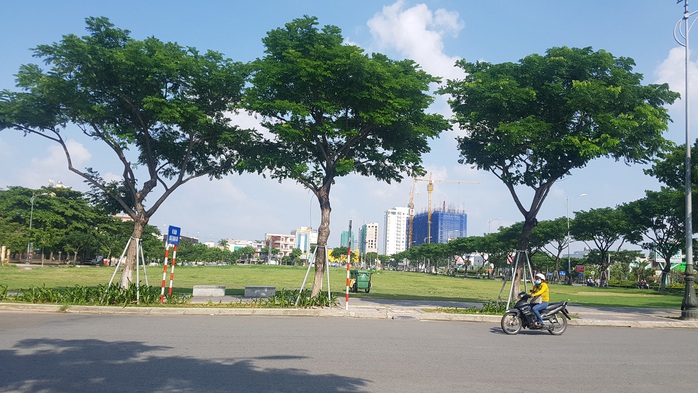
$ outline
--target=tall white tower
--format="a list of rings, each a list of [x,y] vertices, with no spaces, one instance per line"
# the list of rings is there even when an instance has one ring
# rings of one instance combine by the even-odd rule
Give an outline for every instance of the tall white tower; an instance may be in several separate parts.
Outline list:
[[[362,225],[360,232],[360,248],[362,255],[364,255],[371,252],[378,253],[378,223],[370,223]]]
[[[385,226],[384,251],[384,255],[389,256],[402,251],[406,250],[407,228],[407,223],[409,216],[409,208],[405,207],[396,207],[388,210],[385,213]]]

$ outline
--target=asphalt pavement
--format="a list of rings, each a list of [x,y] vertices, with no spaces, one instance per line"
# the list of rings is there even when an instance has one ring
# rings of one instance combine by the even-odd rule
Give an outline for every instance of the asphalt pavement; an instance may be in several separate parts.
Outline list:
[[[216,307],[216,305],[243,302],[251,300],[233,296],[191,298],[191,307],[163,307],[73,306],[9,303],[0,303],[0,311],[53,312],[96,314],[142,314],[165,315],[229,315],[335,317],[388,319],[408,319],[499,323],[502,316],[494,315],[466,314],[448,313],[447,309],[458,308],[480,307],[480,304],[450,301],[367,299],[363,298],[350,298],[348,308],[343,297],[338,306],[326,308],[295,309],[283,308],[276,309],[262,308]],[[681,309],[634,308],[612,307],[594,307],[569,304],[568,309],[573,319],[569,321],[569,325],[588,326],[604,326],[650,328],[698,328],[698,320],[681,320]]]

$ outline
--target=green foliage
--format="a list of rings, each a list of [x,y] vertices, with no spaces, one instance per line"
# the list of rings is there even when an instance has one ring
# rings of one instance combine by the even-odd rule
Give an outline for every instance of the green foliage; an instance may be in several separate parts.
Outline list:
[[[639,286],[637,281],[627,280],[611,279],[608,283],[609,287],[635,289]],[[613,273],[612,276],[613,278]]]
[[[298,308],[329,307],[338,305],[337,297],[332,293],[330,298],[326,292],[320,292],[317,296],[313,297],[310,296],[311,292],[307,290],[300,291],[300,300],[298,298],[299,294],[299,290],[288,290],[284,289],[276,291],[275,295],[266,299],[261,299],[257,304],[262,307],[275,308],[291,308],[296,307],[296,300],[298,299]]]
[[[423,112],[434,100],[428,93],[430,84],[439,80],[423,71],[411,60],[393,61],[381,54],[367,55],[357,46],[344,44],[340,29],[335,26],[326,26],[320,29],[316,18],[306,17],[293,20],[284,27],[269,31],[264,39],[265,57],[252,63],[252,84],[245,94],[247,108],[263,116],[263,124],[275,136],[267,152],[273,178],[293,178],[315,192],[334,178],[345,176],[354,172],[389,182],[402,179],[401,172],[422,173],[421,154],[430,151],[427,141],[450,127],[442,116]]]
[[[483,304],[481,309],[481,313],[486,314],[495,314],[499,315],[504,313],[507,308],[505,303],[500,301],[496,301],[490,300]]]
[[[100,209],[91,205],[84,193],[61,187],[45,187],[35,190],[19,187],[8,187],[8,190],[0,190],[0,243],[8,247],[12,253],[25,253],[28,241],[33,241],[35,249],[41,248],[45,256],[51,253],[66,253],[70,263],[80,263],[99,255],[109,258],[122,252],[133,231],[133,223],[124,222],[107,214]],[[157,228],[147,225],[143,231],[142,243],[145,255],[149,261],[159,259],[163,248]],[[31,215],[32,225],[31,234],[28,230]],[[34,210],[31,209],[31,200],[34,194]]]
[[[378,253],[374,252],[369,252],[364,255],[364,257],[365,261],[370,265],[374,265],[376,261],[379,257]]]
[[[621,208],[609,208],[591,209],[588,211],[576,212],[574,221],[572,223],[571,232],[575,239],[583,241],[588,244],[593,244],[595,247],[587,257],[589,262],[599,266],[599,271],[605,272],[610,266],[611,247],[615,247],[619,251],[626,241],[637,243],[642,239],[642,235],[637,226],[632,223],[628,215],[624,214]]]
[[[58,186],[45,187],[35,190],[12,186],[0,191],[0,221],[8,231],[0,231],[0,243],[7,246],[15,253],[25,251],[29,241],[33,242],[35,248],[40,248],[46,254],[64,252],[72,254],[71,259],[83,260],[102,252],[103,234],[111,232],[121,221],[105,214],[90,204],[81,192]],[[122,249],[129,235],[128,233],[121,243]],[[31,220],[31,233],[29,228]]]
[[[644,261],[637,264],[632,268],[630,273],[635,281],[648,280],[655,276],[655,270],[648,261]]]
[[[662,183],[675,190],[685,190],[685,179],[686,173],[685,169],[686,155],[686,144],[676,145],[672,144],[661,151],[653,161],[652,167],[645,170],[645,173],[655,177]],[[698,188],[698,170],[697,172],[698,162],[692,159],[692,174],[691,178],[695,201],[695,192]],[[698,140],[691,148],[691,157],[698,157]]]
[[[16,295],[8,297],[5,290],[5,296],[8,300],[13,299],[21,302],[75,305],[98,305],[102,304],[113,305],[124,305],[135,304],[137,299],[137,293],[140,292],[138,299],[140,305],[151,305],[158,304],[160,299],[160,289],[152,286],[143,286],[137,287],[134,283],[125,289],[113,284],[111,286],[101,285],[94,287],[87,287],[79,285],[68,288],[49,288],[45,286],[39,287],[32,286],[26,289],[20,289]],[[179,295],[166,298],[169,304],[178,304],[188,301],[187,297]]]
[[[519,250],[528,249],[532,229],[537,223],[537,214],[555,182],[571,174],[571,170],[585,167],[591,159],[607,157],[632,163],[645,163],[662,148],[669,144],[660,134],[668,129],[669,116],[666,106],[677,98],[678,94],[670,91],[667,84],[641,86],[642,75],[632,72],[633,60],[586,48],[555,47],[548,50],[545,55],[532,54],[515,63],[457,62],[467,75],[464,80],[450,80],[440,92],[451,96],[450,101],[457,122],[466,133],[458,139],[461,163],[492,172],[507,186],[517,207],[525,219],[518,246]],[[533,196],[530,205],[521,200],[518,186],[528,186]]]
[[[64,35],[60,41],[49,45],[38,45],[34,50],[35,57],[44,59],[47,71],[35,64],[23,65],[16,76],[18,91],[3,90],[0,94],[0,129],[10,129],[47,138],[59,144],[67,156],[70,170],[85,179],[92,189],[92,200],[106,212],[123,211],[133,219],[133,237],[140,238],[144,227],[163,202],[179,187],[192,179],[200,177],[220,178],[234,171],[241,172],[257,168],[252,161],[261,155],[253,146],[258,137],[254,131],[242,129],[231,123],[229,113],[238,109],[249,68],[212,51],[201,53],[194,48],[161,41],[153,37],[138,41],[130,37],[130,32],[115,27],[106,17],[86,18],[87,35],[80,37],[73,34]],[[71,152],[65,140],[76,130],[105,145],[113,153],[112,158],[122,166],[121,170],[109,169],[124,176],[117,181],[108,183],[94,168],[74,168],[71,163]],[[37,243],[50,247],[56,246],[54,232],[37,232]],[[124,269],[121,281],[123,286],[132,281],[132,269]],[[134,246],[127,255],[126,265],[133,268],[136,252]]]
[[[439,312],[457,314],[473,314],[496,315],[501,315],[507,310],[506,303],[500,301],[490,300],[483,303],[480,308],[476,307],[458,308],[455,307],[451,308],[437,308],[436,310]]]
[[[685,191],[663,187],[661,191],[647,191],[644,198],[622,205],[620,208],[630,224],[635,226],[644,235],[641,240],[635,239],[634,243],[641,245],[643,249],[654,251],[659,259],[666,262],[672,257],[682,251],[685,243]],[[694,212],[698,202],[694,199]],[[669,266],[664,270],[669,273]]]
[[[335,26],[318,27],[317,18],[307,16],[288,22],[285,27],[271,30],[264,39],[265,56],[253,62],[251,84],[245,94],[245,109],[262,116],[262,125],[269,131],[270,137],[264,144],[265,167],[274,179],[292,179],[311,191],[318,200],[321,212],[317,247],[325,249],[329,237],[330,191],[336,179],[354,173],[388,182],[403,180],[404,174],[423,174],[422,155],[430,151],[428,141],[451,127],[442,115],[425,113],[434,98],[429,93],[430,85],[440,80],[423,71],[411,60],[394,61],[381,54],[366,55],[360,47],[344,44],[340,29]],[[313,293],[317,295],[326,263],[324,252],[317,256]]]
[[[227,248],[222,249],[218,247],[209,247],[204,244],[198,243],[195,244],[188,240],[182,240],[178,246],[177,259],[178,263],[193,262],[220,262],[228,264],[233,264],[242,258],[243,254],[242,250],[231,251]],[[254,254],[254,250],[253,248],[250,253]],[[250,252],[248,248],[247,252]]]

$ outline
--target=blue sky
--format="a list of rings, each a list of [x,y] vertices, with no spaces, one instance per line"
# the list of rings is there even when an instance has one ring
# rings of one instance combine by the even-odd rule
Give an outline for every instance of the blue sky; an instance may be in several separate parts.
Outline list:
[[[14,75],[21,64],[36,62],[29,48],[58,41],[65,34],[85,35],[84,18],[103,15],[138,39],[151,36],[204,50],[213,49],[237,61],[248,61],[263,56],[262,39],[267,32],[303,15],[318,16],[320,24],[340,26],[346,41],[360,46],[369,52],[382,52],[392,58],[412,58],[431,74],[454,79],[462,75],[452,66],[456,59],[482,60],[494,63],[516,61],[529,54],[540,53],[553,46],[591,47],[636,60],[635,71],[644,74],[644,83],[669,83],[673,90],[683,93],[683,51],[673,39],[673,27],[683,14],[683,5],[674,0],[494,1],[369,1],[273,0],[247,1],[69,1],[0,0],[3,12],[0,28],[0,89],[14,89]],[[262,240],[265,233],[286,233],[300,226],[318,227],[320,215],[314,196],[293,181],[280,183],[254,175],[232,175],[218,181],[198,179],[177,190],[151,219],[151,225],[180,225],[183,235],[199,237],[203,241],[225,238]],[[459,164],[454,131],[445,133],[431,144],[432,152],[424,157],[424,163],[434,178],[475,182],[479,184],[435,183],[434,206],[449,205],[465,210],[469,216],[468,234],[479,235],[522,219],[505,187],[492,175]],[[647,189],[659,189],[657,181],[643,174],[642,168],[608,160],[596,160],[555,185],[539,215],[539,220],[566,216],[568,199],[570,212],[611,206],[641,198]],[[57,145],[8,130],[0,133],[0,186],[42,187],[52,178],[81,191],[87,189],[79,177],[67,171],[65,158]],[[388,185],[367,177],[352,176],[339,179],[331,191],[332,215],[330,246],[338,246],[341,233],[352,219],[354,228],[366,222],[378,222],[382,230],[384,210],[408,204],[411,181]],[[117,174],[120,168],[111,155],[99,145],[76,134],[70,144],[77,166],[98,168],[103,174]],[[684,141],[683,101],[679,100],[669,109],[673,120],[666,137],[680,143]],[[426,183],[418,183],[414,201],[416,212],[427,210]],[[438,99],[430,110],[449,115],[444,99]],[[255,125],[250,119],[240,117],[241,124]],[[698,72],[691,72],[691,87]],[[697,67],[691,58],[691,70]]]

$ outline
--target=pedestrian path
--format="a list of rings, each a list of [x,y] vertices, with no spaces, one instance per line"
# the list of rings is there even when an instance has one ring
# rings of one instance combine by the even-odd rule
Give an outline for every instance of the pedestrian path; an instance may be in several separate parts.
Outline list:
[[[439,312],[440,309],[481,307],[481,303],[450,301],[424,300],[400,300],[369,298],[350,298],[348,309],[344,298],[340,298],[338,307],[326,309],[320,314],[326,316],[346,316],[364,318],[385,318],[402,319],[475,321],[499,323],[501,316],[494,315],[462,314]],[[677,309],[607,307],[594,307],[571,304],[567,306],[573,319],[568,322],[572,325],[595,326],[641,327],[669,328],[673,327],[682,328],[698,328],[698,321],[680,321],[681,310]],[[190,303],[197,304],[212,302],[222,304],[249,301],[249,299],[231,296],[216,298],[192,298]]]
[[[594,307],[571,304],[567,306],[573,319],[569,321],[570,325],[595,326],[642,327],[667,328],[676,327],[685,328],[698,328],[698,321],[686,321],[680,320],[681,310],[645,308],[599,307]],[[394,315],[406,314],[421,319],[472,320],[498,322],[502,317],[498,316],[463,314],[456,314],[437,312],[438,309],[457,308],[481,307],[481,304],[464,302],[419,300],[395,300],[357,298],[349,300],[349,310],[374,309],[382,309],[389,310]],[[340,307],[345,307],[344,299],[341,299]]]
[[[9,303],[0,303],[0,311],[51,312],[94,314],[198,315],[243,315],[268,316],[342,317],[384,319],[402,319],[446,321],[483,322],[499,324],[501,315],[462,314],[443,312],[448,308],[457,308],[481,307],[482,304],[454,301],[410,300],[397,300],[366,298],[350,298],[348,308],[343,297],[337,307],[304,309],[282,308],[274,309],[268,308],[212,307],[218,304],[222,305],[240,302],[249,302],[253,300],[232,295],[220,297],[195,297],[190,300],[193,307],[124,307],[102,306],[73,306]],[[573,318],[568,324],[580,326],[634,327],[643,328],[698,328],[698,321],[685,321],[680,319],[681,313],[679,309],[631,308],[613,307],[594,307],[571,304],[567,306]]]

